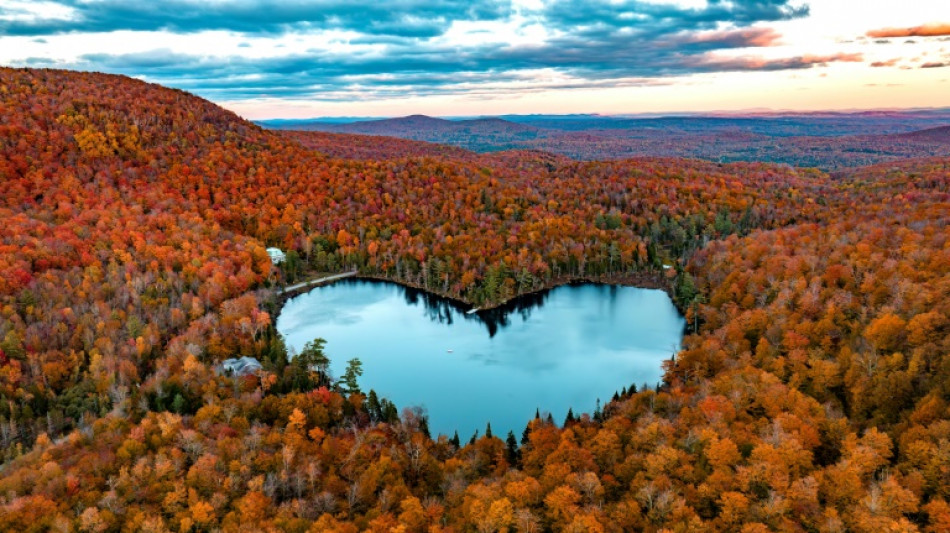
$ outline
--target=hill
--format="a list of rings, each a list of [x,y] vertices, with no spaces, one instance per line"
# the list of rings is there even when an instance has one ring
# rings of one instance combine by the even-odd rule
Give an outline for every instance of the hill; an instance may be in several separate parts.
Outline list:
[[[815,136],[776,137],[740,131],[726,131],[713,134],[706,134],[624,130],[595,130],[587,132],[572,132],[533,141],[527,144],[537,149],[550,151],[580,160],[593,159],[619,159],[633,157],[653,156],[698,158],[722,162],[749,161],[762,161],[799,167],[815,167],[830,171],[914,158],[938,156],[950,157],[950,145],[940,139],[942,128],[938,128],[931,134],[913,132],[881,135]]]
[[[757,163],[726,164],[666,158],[581,163],[538,152],[511,152],[483,157],[452,150],[380,159],[329,158],[319,150],[343,149],[347,137],[271,133],[192,95],[122,77],[63,71],[0,69],[0,315],[0,531],[87,530],[489,531],[506,529],[576,531],[945,530],[950,520],[950,362],[950,247],[950,159],[932,158],[861,168],[836,175]],[[530,421],[521,439],[485,435],[467,444],[428,434],[423,416],[312,371],[323,355],[317,345],[292,359],[271,325],[279,304],[275,288],[305,272],[353,269],[488,307],[522,293],[580,278],[618,283],[648,277],[668,288],[691,324],[681,352],[667,363],[660,387],[619,392],[600,412],[563,423],[542,418]],[[261,360],[261,374],[236,379],[214,372],[221,360],[240,355]],[[264,247],[276,245],[288,252],[281,268],[272,266]]]
[[[903,134],[895,136],[903,139],[913,141],[921,141],[939,143],[950,143],[950,126],[944,126],[942,127],[932,128]]]
[[[720,162],[757,161],[834,170],[927,156],[950,156],[950,149],[940,126],[929,133],[913,133],[918,128],[948,124],[950,117],[946,112],[895,112],[856,113],[772,114],[744,116],[699,116],[632,118],[601,116],[512,116],[507,119],[447,120],[421,116],[372,121],[359,121],[344,123],[292,123],[287,127],[396,137],[453,145],[479,152],[519,149],[547,151],[579,160],[624,159],[634,157],[687,157]]]
[[[312,131],[287,130],[279,132],[280,136],[294,141],[305,147],[334,158],[366,161],[423,157],[444,159],[454,162],[476,163],[490,167],[500,167],[510,172],[520,170],[542,170],[551,171],[561,166],[571,164],[571,159],[552,153],[533,150],[510,150],[486,153],[479,153],[447,145],[382,136],[331,133]]]
[[[539,132],[538,128],[495,118],[486,118],[466,120],[448,120],[419,115],[414,115],[400,118],[352,122],[344,124],[313,122],[302,125],[294,125],[293,129],[395,137],[452,145],[475,151],[496,151],[520,147],[519,143],[536,138]]]

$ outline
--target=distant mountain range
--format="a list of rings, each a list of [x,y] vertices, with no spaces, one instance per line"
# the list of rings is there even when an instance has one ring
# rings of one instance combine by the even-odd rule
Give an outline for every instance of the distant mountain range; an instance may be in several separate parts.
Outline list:
[[[519,148],[524,148],[523,144],[545,136],[539,127],[513,122],[499,118],[484,118],[460,120],[451,120],[420,115],[414,115],[405,117],[344,123],[314,122],[296,124],[291,127],[268,125],[276,129],[287,129],[395,137],[457,146],[480,152]]]
[[[667,128],[707,131],[711,129],[734,128],[759,131],[765,134],[777,136],[796,135],[842,135],[868,133],[865,128],[872,126],[885,129],[880,133],[897,133],[944,125],[950,120],[950,108],[929,108],[925,109],[889,109],[854,111],[791,112],[785,111],[756,110],[730,112],[613,115],[591,114],[514,114],[494,116],[436,117],[414,115],[403,117],[321,117],[305,119],[270,119],[256,121],[260,125],[272,129],[291,129],[325,131],[338,131],[345,133],[366,133],[364,127],[355,127],[351,132],[349,124],[363,124],[376,130],[401,129],[407,126],[446,127],[445,122],[471,124],[483,120],[497,120],[544,129],[571,131],[602,128],[612,129]]]
[[[582,160],[620,159],[640,156],[697,158],[722,162],[741,161],[764,161],[831,170],[910,158],[950,155],[950,114],[949,110],[885,110],[850,113],[762,113],[745,116],[697,116],[629,117],[590,115],[513,115],[502,117],[450,119],[418,115],[396,118],[332,122],[325,120],[299,121],[262,121],[263,126],[276,129],[397,138],[441,144],[478,152],[493,152],[507,150],[538,150]],[[373,148],[374,142],[354,139],[352,145],[365,146],[361,154],[391,153],[401,145],[390,143],[380,149]],[[438,149],[407,145],[407,154],[438,153]],[[338,142],[322,137],[335,147]],[[312,148],[315,142],[311,137],[307,142]]]
[[[538,131],[537,127],[521,124],[498,118],[483,118],[463,120],[450,120],[422,115],[412,115],[407,117],[357,122],[328,126],[327,130],[345,133],[394,136],[401,137],[441,135],[520,135],[525,134],[536,135]],[[309,129],[317,130],[322,128],[314,127]]]

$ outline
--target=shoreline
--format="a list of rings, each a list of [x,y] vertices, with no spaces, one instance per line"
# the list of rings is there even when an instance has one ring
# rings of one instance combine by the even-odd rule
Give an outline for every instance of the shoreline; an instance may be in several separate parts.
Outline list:
[[[665,276],[663,270],[651,270],[623,273],[592,276],[563,276],[552,280],[535,289],[518,294],[501,301],[476,307],[474,303],[407,281],[394,279],[379,275],[358,273],[354,275],[313,283],[308,283],[293,290],[270,288],[274,293],[273,303],[275,308],[272,314],[274,327],[287,301],[313,289],[347,279],[387,282],[427,293],[449,301],[465,314],[489,312],[513,303],[520,298],[534,296],[559,287],[576,283],[587,283],[660,290],[664,291],[681,314],[686,315],[674,299],[672,279]]]

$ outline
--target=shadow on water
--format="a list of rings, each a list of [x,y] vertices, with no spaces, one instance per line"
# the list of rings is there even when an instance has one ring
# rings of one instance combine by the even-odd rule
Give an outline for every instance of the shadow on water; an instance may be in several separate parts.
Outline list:
[[[484,325],[490,337],[494,337],[500,330],[509,326],[513,317],[520,317],[522,321],[527,321],[534,310],[542,308],[548,299],[551,289],[544,289],[540,291],[519,296],[498,307],[486,310],[479,310],[471,314],[469,305],[457,300],[436,295],[420,289],[400,286],[404,291],[405,302],[410,305],[422,305],[427,317],[434,322],[450,325],[458,318],[476,321]],[[567,283],[567,287],[583,287],[594,288],[602,293],[603,300],[611,308],[615,308],[619,287],[615,285],[586,282]],[[351,283],[388,283],[371,280],[351,281]]]
[[[434,322],[450,325],[458,318],[478,322],[484,325],[488,332],[490,337],[494,337],[499,330],[509,326],[513,315],[519,317],[524,321],[529,319],[533,310],[542,308],[551,290],[546,289],[538,292],[520,296],[498,307],[487,310],[481,310],[473,313],[469,312],[471,306],[460,301],[439,296],[420,289],[408,287],[403,287],[405,301],[410,305],[422,305],[426,316]],[[385,283],[387,282],[366,281],[370,283]]]
[[[392,287],[401,292],[406,303],[411,306],[421,306],[427,319],[437,323],[451,325],[459,319],[478,322],[484,326],[490,337],[494,337],[499,331],[510,326],[515,317],[527,322],[535,310],[541,309],[547,301],[552,289],[546,289],[516,297],[495,308],[470,312],[471,306],[462,301],[437,295],[424,290],[372,279],[352,279],[336,280],[335,285],[368,285],[386,287]],[[567,283],[567,287],[585,287],[596,290],[600,293],[603,301],[611,308],[615,308],[619,287],[615,285],[586,282]]]

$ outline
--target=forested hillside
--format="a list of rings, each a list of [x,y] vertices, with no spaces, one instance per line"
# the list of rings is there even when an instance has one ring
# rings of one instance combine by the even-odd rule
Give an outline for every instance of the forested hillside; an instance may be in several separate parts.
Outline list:
[[[290,531],[847,531],[946,531],[950,526],[950,228],[950,161],[931,159],[861,169],[839,176],[756,163],[720,164],[672,158],[578,163],[540,152],[477,154],[395,141],[349,146],[349,136],[268,132],[194,96],[122,77],[59,71],[0,69],[0,368],[0,530],[165,531],[241,530]],[[658,390],[630,390],[605,406],[603,413],[566,422],[537,419],[516,439],[488,435],[466,444],[427,434],[425,420],[349,383],[335,383],[309,368],[323,357],[318,345],[292,360],[274,330],[275,288],[308,270],[337,271],[351,268],[481,305],[495,305],[515,295],[578,278],[659,284],[671,290],[691,329]],[[243,355],[259,358],[263,374],[234,380],[213,371],[221,359]],[[288,250],[288,261],[278,271],[264,252],[268,245]]]
[[[950,156],[949,115],[943,110],[930,112],[899,112],[741,116],[731,117],[701,116],[642,118],[552,116],[533,119],[529,116],[500,119],[461,120],[453,121],[422,116],[346,123],[296,122],[288,123],[264,121],[265,125],[280,128],[314,129],[332,132],[369,135],[373,137],[350,137],[354,146],[371,146],[374,136],[380,144],[392,143],[386,136],[445,144],[480,152],[507,150],[540,150],[579,160],[611,160],[638,157],[674,157],[695,158],[719,162],[766,162],[803,167],[815,167],[828,171],[921,157]],[[319,135],[313,132],[293,132],[298,138]],[[325,133],[324,140],[334,138]]]

